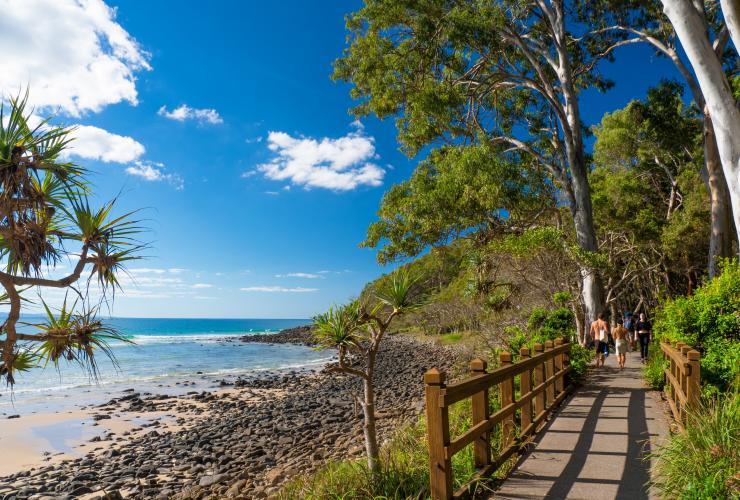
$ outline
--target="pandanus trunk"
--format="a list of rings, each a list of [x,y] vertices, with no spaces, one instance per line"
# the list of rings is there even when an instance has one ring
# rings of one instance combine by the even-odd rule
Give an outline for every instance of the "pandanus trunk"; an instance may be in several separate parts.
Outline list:
[[[374,397],[374,390],[372,376],[371,374],[364,382],[364,401],[363,406],[364,426],[363,428],[368,466],[372,474],[377,474],[379,471],[379,453],[377,440]]]

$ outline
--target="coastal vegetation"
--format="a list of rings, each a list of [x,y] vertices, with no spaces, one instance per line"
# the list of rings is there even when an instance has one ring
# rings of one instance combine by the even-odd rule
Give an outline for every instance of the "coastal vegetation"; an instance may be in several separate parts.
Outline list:
[[[127,263],[138,258],[144,246],[136,240],[142,229],[132,213],[114,215],[115,199],[96,208],[87,201],[92,189],[85,177],[86,170],[66,159],[73,129],[53,126],[46,120],[38,120],[27,107],[28,93],[0,105],[0,252],[3,262],[0,281],[3,291],[0,300],[9,310],[0,332],[0,381],[12,385],[17,382],[20,373],[36,367],[63,362],[78,363],[94,378],[97,374],[96,352],[112,357],[110,341],[128,342],[125,337],[99,319],[97,315],[100,305],[113,297],[120,286],[119,278]],[[35,301],[41,302],[47,318],[29,326],[31,333],[18,329],[22,309]],[[59,312],[54,312],[41,297],[44,289],[66,290],[64,304]],[[67,276],[54,276],[58,264],[71,263],[72,270]]]
[[[728,406],[719,406],[737,374],[738,310],[736,295],[739,221],[737,142],[740,132],[738,57],[737,11],[726,2],[691,3],[675,1],[627,2],[403,3],[386,0],[370,0],[348,19],[348,48],[335,65],[334,78],[351,83],[356,115],[395,119],[402,151],[420,159],[411,177],[387,190],[363,245],[377,249],[379,263],[402,262],[409,271],[423,275],[428,301],[398,324],[400,330],[438,337],[442,342],[470,344],[479,352],[510,351],[550,335],[550,330],[567,328],[581,345],[596,314],[604,311],[613,324],[625,311],[656,315],[655,337],[684,341],[701,350],[706,404],[703,415],[726,415]],[[629,44],[645,44],[675,65],[681,80],[665,80],[586,130],[581,121],[584,94],[608,90],[613,84],[598,69]],[[655,347],[645,372],[650,385],[662,386],[662,361]],[[576,351],[573,363],[585,367],[590,353]],[[319,485],[339,471],[351,470],[339,465],[317,480]],[[594,135],[593,150],[587,153],[585,136]]]
[[[412,275],[406,270],[401,269],[393,273],[374,293],[371,299],[364,297],[345,305],[333,307],[314,318],[314,337],[319,345],[323,347],[336,349],[338,354],[338,363],[330,369],[334,371],[361,378],[363,386],[362,398],[353,393],[352,395],[360,404],[363,410],[363,430],[368,466],[372,474],[378,474],[380,470],[375,408],[375,392],[374,381],[377,355],[384,337],[396,317],[406,314],[419,306],[421,300],[414,293],[414,286],[419,278]],[[358,360],[353,359],[353,355],[358,356]]]

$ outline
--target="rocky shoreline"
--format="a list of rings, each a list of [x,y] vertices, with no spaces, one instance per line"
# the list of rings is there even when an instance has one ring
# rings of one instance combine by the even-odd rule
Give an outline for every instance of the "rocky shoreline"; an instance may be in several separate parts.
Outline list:
[[[360,389],[358,380],[326,369],[313,373],[289,372],[284,374],[238,379],[234,385],[224,381],[225,390],[172,397],[161,395],[142,397],[138,394],[126,394],[96,409],[95,419],[106,419],[125,411],[152,412],[163,416],[134,433],[118,436],[111,433],[98,440],[96,449],[82,457],[0,478],[0,499],[87,498],[181,499],[192,498],[265,498],[276,492],[284,481],[297,474],[315,470],[327,461],[362,456],[361,411],[355,407],[351,393]],[[417,416],[423,408],[423,373],[430,367],[450,370],[457,355],[449,348],[400,336],[390,336],[378,355],[376,375],[378,424],[381,440],[401,423]],[[308,327],[303,327],[276,334],[248,336],[240,340],[247,342],[300,343],[310,342]]]

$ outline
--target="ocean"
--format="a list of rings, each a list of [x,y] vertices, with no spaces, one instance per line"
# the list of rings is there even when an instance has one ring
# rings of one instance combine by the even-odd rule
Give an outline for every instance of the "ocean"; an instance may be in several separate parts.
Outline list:
[[[238,338],[245,335],[274,332],[287,328],[308,324],[311,320],[301,319],[176,319],[154,318],[113,318],[108,321],[135,344],[115,343],[111,345],[118,366],[99,353],[99,375],[96,381],[79,365],[62,361],[58,369],[52,365],[17,374],[15,388],[0,387],[0,415],[32,413],[38,411],[63,410],[73,405],[103,402],[125,389],[173,394],[214,388],[221,379],[232,380],[239,376],[252,375],[273,371],[317,369],[332,359],[332,352],[316,350],[308,347],[284,344],[276,345],[240,342]],[[31,324],[35,318],[30,316],[23,319]]]

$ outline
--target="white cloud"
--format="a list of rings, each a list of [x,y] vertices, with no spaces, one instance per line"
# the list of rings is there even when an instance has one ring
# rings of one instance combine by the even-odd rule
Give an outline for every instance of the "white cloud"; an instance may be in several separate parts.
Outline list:
[[[294,137],[284,132],[270,132],[267,137],[268,147],[276,155],[270,162],[258,165],[257,169],[269,179],[288,182],[307,188],[317,187],[340,191],[352,190],[362,185],[377,186],[381,185],[385,174],[384,170],[372,161],[377,158],[373,138],[365,135],[362,127],[352,124],[356,130],[338,139],[324,138],[320,140],[306,137]]]
[[[0,0],[0,51],[3,55],[3,68],[0,74],[0,88],[6,96],[16,94],[27,86],[31,89],[31,103],[39,108],[59,110],[74,117],[89,111],[96,112],[108,105],[124,101],[137,105],[136,72],[150,69],[149,56],[123,27],[114,20],[116,12],[101,0]]]
[[[318,288],[313,288],[295,287],[291,288],[278,286],[254,286],[250,287],[244,287],[239,290],[246,292],[280,293],[309,293],[318,291]]]
[[[74,138],[70,145],[69,154],[83,158],[109,162],[128,163],[138,159],[145,153],[145,146],[130,137],[114,134],[97,127],[85,125],[78,125],[72,134]]]
[[[143,161],[136,161],[134,164],[126,168],[126,173],[135,176],[140,177],[148,181],[156,182],[157,181],[165,181],[170,183],[178,190],[182,190],[184,187],[184,181],[179,175],[175,174],[165,173],[163,169],[164,165],[160,163],[147,162]]]
[[[216,124],[223,123],[223,120],[219,114],[215,109],[199,109],[193,108],[185,104],[184,104],[170,111],[168,111],[164,105],[158,111],[159,115],[176,121],[195,120],[201,123]]]
[[[214,286],[211,284],[201,283],[197,283],[192,285],[191,284],[191,288],[196,289],[206,289],[211,288]]]
[[[293,278],[314,279],[322,279],[325,277],[319,274],[299,272],[293,272],[295,273],[278,274],[274,276],[278,278],[289,277]]]
[[[132,268],[128,270],[131,274],[163,274],[167,272],[167,270],[165,269],[151,268]]]

